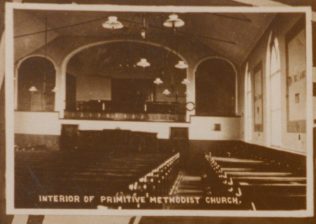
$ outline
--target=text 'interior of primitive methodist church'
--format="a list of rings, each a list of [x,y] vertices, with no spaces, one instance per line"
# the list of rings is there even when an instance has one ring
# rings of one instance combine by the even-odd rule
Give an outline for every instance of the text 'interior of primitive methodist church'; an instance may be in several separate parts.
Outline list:
[[[209,210],[281,211],[307,210],[307,174],[306,163],[312,126],[309,117],[308,99],[312,99],[312,92],[307,81],[313,71],[308,68],[308,37],[305,12],[249,12],[180,11],[148,10],[107,10],[35,9],[21,7],[13,10],[12,35],[13,60],[12,65],[12,108],[14,115],[14,144],[10,150],[14,152],[14,208],[19,209],[93,209],[98,208],[124,210],[130,209],[183,210]],[[88,200],[85,195],[94,195]]]

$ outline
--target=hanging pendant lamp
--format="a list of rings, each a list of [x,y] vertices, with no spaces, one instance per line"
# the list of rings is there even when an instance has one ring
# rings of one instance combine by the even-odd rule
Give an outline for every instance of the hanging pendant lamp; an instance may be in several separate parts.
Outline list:
[[[167,96],[171,94],[171,92],[167,89],[165,89],[162,93]]]
[[[163,81],[158,77],[152,82],[157,85],[163,84]]]
[[[185,69],[189,67],[188,66],[183,60],[179,60],[177,64],[176,63],[175,68],[181,69]]]
[[[168,28],[176,28],[181,27],[185,25],[185,22],[181,19],[179,18],[177,14],[173,14],[169,15],[168,19],[165,19],[167,20],[163,23],[163,27],[164,26]]]
[[[137,66],[145,68],[150,66],[151,65],[147,60],[146,58],[142,58],[137,62]]]
[[[116,16],[109,16],[107,21],[106,21],[102,24],[103,28],[114,30],[118,29],[122,29],[124,27],[122,23],[120,22]]]
[[[30,92],[36,92],[39,90],[35,87],[37,86],[32,85],[34,86],[32,86],[27,90]]]

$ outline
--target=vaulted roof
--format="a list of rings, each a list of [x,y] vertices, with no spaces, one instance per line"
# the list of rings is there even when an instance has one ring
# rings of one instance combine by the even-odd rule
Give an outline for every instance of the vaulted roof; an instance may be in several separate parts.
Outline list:
[[[121,13],[99,12],[82,12],[60,11],[22,11],[16,13],[15,38],[17,42],[22,41],[26,38],[38,38],[40,35],[42,40],[45,29],[45,21],[47,21],[47,27],[49,31],[48,37],[49,41],[61,36],[72,36],[75,42],[77,37],[100,37],[109,38],[115,36],[122,36],[126,37],[131,36],[141,38],[139,34],[145,23],[146,31],[146,39],[163,37],[167,35],[179,39],[183,38],[198,42],[222,56],[226,57],[237,64],[241,64],[246,58],[256,43],[273,19],[275,15],[274,13],[186,13],[178,15],[185,21],[185,26],[174,31],[163,26],[163,22],[168,18],[169,13],[131,13],[127,12]],[[108,30],[103,28],[102,23],[111,15],[118,16],[119,20],[124,24],[124,28],[120,30]],[[27,20],[32,20],[32,27],[22,23]]]

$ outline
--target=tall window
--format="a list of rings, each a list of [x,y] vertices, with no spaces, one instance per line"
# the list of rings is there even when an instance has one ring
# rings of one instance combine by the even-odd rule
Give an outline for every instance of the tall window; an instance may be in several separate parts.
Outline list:
[[[248,65],[246,66],[245,77],[245,137],[246,141],[250,141],[252,137],[253,127],[253,120],[252,99],[253,99],[252,84],[251,74],[248,70]]]
[[[23,61],[18,70],[18,110],[27,111],[54,111],[55,85],[55,69],[53,65],[50,61],[45,58],[41,57],[33,57],[27,59]]]
[[[254,131],[257,132],[262,132],[263,130],[263,78],[262,65],[262,61],[255,66],[253,73],[253,92],[254,98],[253,96],[254,102],[254,113],[253,111],[254,119]]]
[[[270,87],[270,121],[271,135],[270,137],[272,146],[281,146],[282,142],[282,134],[281,136],[282,131],[281,122],[282,118],[281,113],[282,98],[281,89],[281,64],[280,59],[279,44],[277,39],[275,38],[272,43],[271,47],[270,62],[270,83],[269,81]]]

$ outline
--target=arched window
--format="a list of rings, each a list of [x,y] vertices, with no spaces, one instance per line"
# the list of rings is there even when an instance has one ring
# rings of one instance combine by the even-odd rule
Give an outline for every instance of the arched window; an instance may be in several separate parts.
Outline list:
[[[202,62],[198,67],[196,73],[196,115],[203,116],[230,116],[234,115],[235,111],[235,72],[232,66],[226,61],[222,59],[215,58],[211,58]]]
[[[248,69],[248,64],[246,65],[245,74],[245,119],[245,137],[246,141],[250,141],[252,137],[253,127],[253,113],[252,115],[253,109],[252,111],[253,100],[252,83],[251,74]]]
[[[269,104],[270,112],[270,137],[272,146],[281,146],[282,139],[281,138],[282,128],[281,124],[282,116],[281,105],[282,105],[281,82],[281,66],[279,46],[278,40],[275,38],[270,46],[270,59],[268,59],[270,62],[270,72],[269,77],[270,93],[270,106]]]
[[[55,70],[54,66],[50,61],[45,58],[41,57],[31,57],[22,62],[18,70],[18,110],[27,111],[54,111],[55,85]]]

